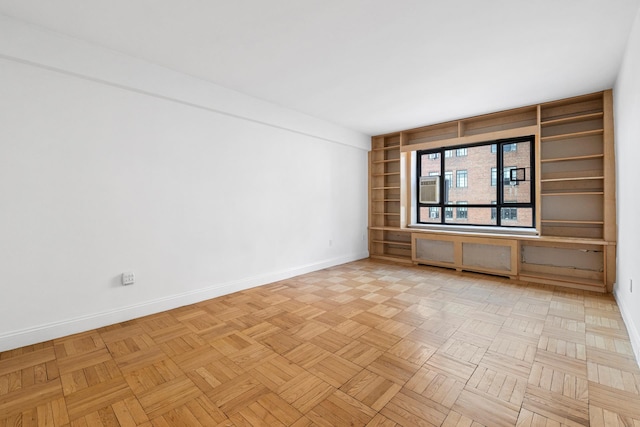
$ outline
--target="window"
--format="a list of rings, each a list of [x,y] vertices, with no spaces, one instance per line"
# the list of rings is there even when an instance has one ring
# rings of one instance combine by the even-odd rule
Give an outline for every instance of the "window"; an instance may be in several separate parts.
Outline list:
[[[504,173],[503,182],[505,186],[510,185],[518,185],[517,181],[512,182],[510,179],[511,173],[509,172],[513,169],[517,169],[516,168],[515,166],[511,166],[509,167],[504,167],[503,172]]]
[[[468,219],[468,212],[467,207],[457,207],[457,212],[456,212],[458,220],[459,219]],[[468,203],[465,201],[462,201],[458,202],[458,205],[465,205]]]
[[[516,143],[512,143],[510,144],[503,144],[503,152],[516,151],[517,149],[517,145]],[[492,153],[496,153],[497,149],[497,144],[491,144],[491,151]]]
[[[460,224],[475,226],[518,227],[533,228],[535,224],[535,203],[534,136],[497,140],[416,152],[416,173],[418,181],[420,176],[437,175],[441,176],[439,192],[441,196],[438,203],[420,203],[416,200],[416,222],[435,225],[451,225]],[[510,172],[514,169],[523,169],[526,179],[522,181],[510,181]]]
[[[510,178],[511,174],[511,170],[516,168],[515,166],[503,167],[503,183],[505,186],[512,185],[518,185],[518,181],[511,181]],[[498,178],[497,175],[497,168],[491,168],[491,186],[496,186]]]
[[[458,170],[456,173],[456,179],[457,181],[456,186],[459,188],[464,188],[468,186],[467,184],[468,184],[467,170]]]
[[[445,173],[445,188],[447,188],[447,189],[452,187],[453,177],[453,173],[452,171],[448,171],[446,172]]]
[[[501,211],[501,216],[502,220],[506,220],[517,221],[517,208],[502,208]]]
[[[517,208],[509,207],[502,207],[501,210],[501,219],[509,221],[509,220],[513,221],[517,221]],[[496,219],[497,213],[497,208],[491,208],[491,219]],[[496,202],[492,200],[492,204],[496,204]],[[512,202],[506,202],[509,203],[514,203]]]

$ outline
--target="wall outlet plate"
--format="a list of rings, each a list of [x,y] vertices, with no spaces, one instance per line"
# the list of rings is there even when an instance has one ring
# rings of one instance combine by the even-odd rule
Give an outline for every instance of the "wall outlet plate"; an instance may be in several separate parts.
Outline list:
[[[131,285],[135,283],[135,276],[133,272],[124,272],[126,273],[122,273],[121,279],[122,285]]]

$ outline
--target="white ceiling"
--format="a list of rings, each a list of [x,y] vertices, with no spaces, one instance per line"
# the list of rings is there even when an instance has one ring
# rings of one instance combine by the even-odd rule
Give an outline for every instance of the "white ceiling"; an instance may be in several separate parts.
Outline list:
[[[600,90],[613,86],[631,26],[639,8],[639,0],[258,0],[0,0],[0,13],[131,55],[232,89],[372,135]]]

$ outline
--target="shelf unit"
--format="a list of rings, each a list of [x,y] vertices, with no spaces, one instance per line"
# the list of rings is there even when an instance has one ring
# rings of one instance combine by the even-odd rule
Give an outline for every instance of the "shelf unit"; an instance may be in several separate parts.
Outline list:
[[[541,232],[543,236],[549,236],[604,239],[605,211],[605,119],[605,94],[600,93],[578,98],[557,101],[541,105],[540,130],[541,152],[541,180],[540,193],[542,197],[541,224]]]
[[[373,137],[370,155],[370,253],[372,257],[398,261],[421,263],[504,275],[526,281],[553,284],[603,292],[610,291],[615,280],[616,225],[615,218],[615,175],[612,92],[607,91],[443,123]],[[426,230],[407,227],[411,222],[411,156],[414,151],[490,141],[528,135],[535,135],[536,197],[536,236],[496,235],[433,228]],[[506,270],[491,265],[493,260],[487,258],[485,267],[482,262],[466,263],[461,257],[461,248],[467,247],[473,249],[478,239],[493,249],[504,245],[509,238],[510,252],[517,261]],[[438,247],[446,252],[455,249],[455,259],[439,259]]]
[[[411,258],[411,244],[410,233],[401,230],[401,176],[400,133],[376,137],[372,138],[372,149],[369,156],[369,249],[370,257],[387,260],[410,262]]]

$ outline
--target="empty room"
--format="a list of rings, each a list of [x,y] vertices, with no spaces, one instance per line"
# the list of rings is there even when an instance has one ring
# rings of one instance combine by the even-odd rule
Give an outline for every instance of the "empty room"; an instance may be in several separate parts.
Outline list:
[[[0,427],[187,426],[460,426],[640,426],[640,196],[636,160],[640,158],[640,0],[485,1],[355,0],[194,1],[0,0]]]

